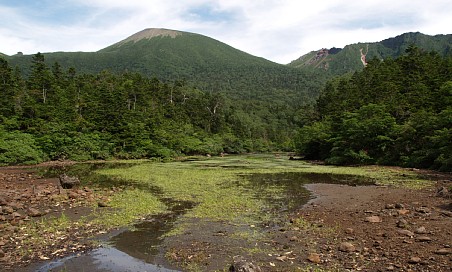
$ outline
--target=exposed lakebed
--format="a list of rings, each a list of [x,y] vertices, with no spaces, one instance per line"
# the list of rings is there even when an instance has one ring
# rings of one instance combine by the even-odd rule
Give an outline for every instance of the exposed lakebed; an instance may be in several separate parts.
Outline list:
[[[76,254],[47,262],[33,268],[37,271],[77,271],[81,269],[88,271],[177,271],[181,268],[168,262],[165,240],[170,232],[185,222],[183,218],[186,213],[198,205],[197,201],[186,201],[167,197],[157,185],[142,184],[126,179],[96,174],[95,171],[104,168],[115,168],[119,165],[103,164],[93,164],[86,166],[77,165],[63,170],[80,178],[84,184],[94,184],[104,186],[132,186],[151,192],[169,208],[165,213],[147,216],[138,221],[133,227],[120,229],[100,238],[101,247],[82,254]],[[313,183],[340,184],[347,186],[373,185],[374,183],[371,179],[348,175],[339,175],[324,173],[281,172],[277,173],[247,173],[238,175],[235,181],[225,186],[235,186],[250,193],[246,197],[254,198],[266,204],[261,206],[262,213],[269,216],[254,228],[278,228],[282,217],[300,208],[314,197],[304,185]],[[48,169],[46,175],[51,176],[60,173],[62,169]],[[209,219],[198,225],[209,225]],[[124,168],[132,166],[124,164],[118,167]],[[212,222],[212,226],[218,226],[218,222]],[[239,166],[227,167],[222,168],[240,168]],[[219,235],[226,236],[219,230]]]

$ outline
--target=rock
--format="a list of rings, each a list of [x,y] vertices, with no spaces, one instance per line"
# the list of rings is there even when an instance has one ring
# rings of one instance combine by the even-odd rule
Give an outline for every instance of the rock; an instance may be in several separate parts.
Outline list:
[[[378,223],[382,222],[382,219],[378,216],[369,216],[371,217],[366,217],[365,220],[366,222],[373,223]]]
[[[416,234],[426,234],[427,232],[426,228],[422,226],[418,228],[414,231]]]
[[[408,225],[408,221],[402,218],[403,219],[399,219],[397,222],[397,227],[402,228],[406,228]]]
[[[345,233],[350,234],[354,234],[354,229],[350,228],[346,228],[348,229],[345,229]]]
[[[109,206],[106,202],[100,201],[98,203],[98,207],[109,207]]]
[[[42,213],[40,210],[33,208],[29,208],[28,211],[28,215],[32,217],[38,217],[42,215],[43,215],[43,211]]]
[[[402,204],[400,203],[396,203],[398,204],[395,204],[395,208],[398,209],[403,209],[406,207]]]
[[[441,211],[441,214],[448,217],[452,217],[452,212],[450,211],[449,211],[443,210],[445,211]]]
[[[234,259],[233,264],[229,267],[229,271],[232,272],[260,272],[262,271],[259,266],[256,265],[250,262],[247,262],[243,257],[239,256],[235,256]]]
[[[432,211],[427,207],[421,207],[414,209],[417,211],[415,212],[426,214],[430,213]]]
[[[0,206],[6,205],[8,202],[6,198],[2,196],[0,196]]]
[[[408,263],[413,264],[417,264],[421,262],[421,259],[419,257],[415,256],[411,257],[408,261]]]
[[[352,252],[356,251],[356,249],[354,245],[348,242],[342,242],[339,246],[339,250],[343,252]]]
[[[393,204],[386,204],[385,207],[385,209],[395,209],[395,205]]]
[[[320,264],[321,262],[320,255],[317,253],[311,253],[309,254],[307,259],[311,262],[316,264]]]
[[[0,258],[1,258],[5,257],[5,253],[0,249]]]
[[[440,255],[447,255],[452,254],[452,248],[444,248],[437,250],[435,253],[435,254]]]
[[[396,268],[392,265],[388,265],[390,266],[386,267],[386,270],[389,271],[394,271],[395,269]]]
[[[71,190],[68,194],[68,197],[71,199],[76,199],[80,196],[76,193],[78,192],[72,191]]]
[[[11,214],[15,211],[14,210],[13,208],[9,206],[5,206],[4,208],[3,206],[3,213],[7,214]]]
[[[80,185],[80,180],[76,177],[71,177],[65,174],[63,174],[59,176],[60,183],[63,188],[66,189],[70,189],[78,185]]]
[[[405,215],[411,212],[409,211],[411,210],[405,209],[399,209],[398,212],[399,215]]]
[[[21,218],[22,216],[23,215],[17,212],[13,212],[12,215],[14,218]]]
[[[432,239],[430,237],[426,236],[420,236],[416,238],[417,241],[422,242],[430,242]]]
[[[438,188],[437,193],[436,195],[440,197],[448,197],[450,192],[449,191],[447,187],[441,186],[443,187]]]
[[[401,230],[396,231],[400,234],[407,236],[413,237],[414,235],[414,233],[408,230],[404,229],[402,230]]]

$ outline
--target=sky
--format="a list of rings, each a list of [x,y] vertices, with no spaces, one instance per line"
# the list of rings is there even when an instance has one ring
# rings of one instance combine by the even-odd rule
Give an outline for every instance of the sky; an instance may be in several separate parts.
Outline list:
[[[57,0],[0,0],[0,52],[9,55],[18,53],[33,54],[40,52],[75,51],[94,52],[113,44],[147,28],[164,28],[201,34],[218,40],[245,52],[279,63],[286,64],[313,50],[336,47],[342,48],[346,45],[361,42],[376,42],[408,32],[419,32],[430,35],[445,34],[452,34],[452,5],[449,0],[319,0],[313,1],[299,0]]]

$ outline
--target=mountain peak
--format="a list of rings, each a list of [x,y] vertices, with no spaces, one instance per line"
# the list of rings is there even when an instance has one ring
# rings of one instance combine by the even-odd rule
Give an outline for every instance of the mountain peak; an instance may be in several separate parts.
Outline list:
[[[168,36],[174,38],[177,36],[182,34],[184,32],[172,30],[160,28],[148,28],[136,33],[122,41],[119,43],[126,43],[131,41],[135,42],[139,41],[143,39],[151,39],[155,37],[164,37]]]

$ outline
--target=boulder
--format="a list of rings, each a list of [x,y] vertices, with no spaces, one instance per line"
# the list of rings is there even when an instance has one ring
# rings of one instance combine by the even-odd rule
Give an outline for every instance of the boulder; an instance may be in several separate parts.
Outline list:
[[[65,174],[63,174],[59,176],[60,183],[63,188],[66,189],[70,189],[76,186],[80,185],[80,180],[76,177],[71,177]]]

